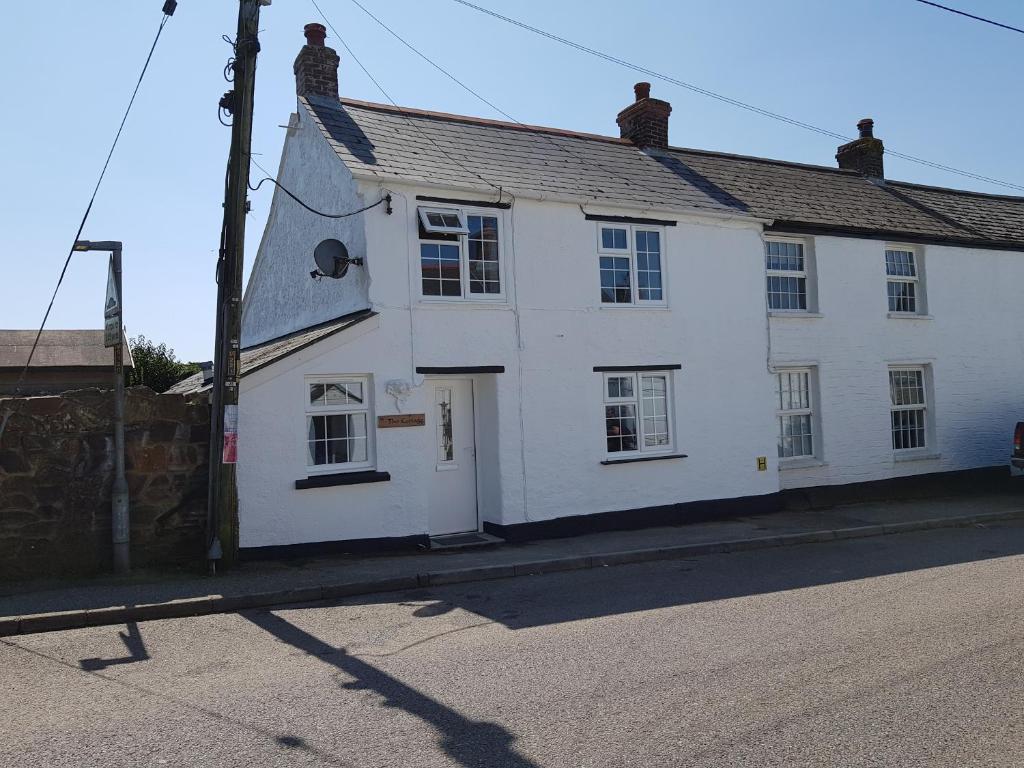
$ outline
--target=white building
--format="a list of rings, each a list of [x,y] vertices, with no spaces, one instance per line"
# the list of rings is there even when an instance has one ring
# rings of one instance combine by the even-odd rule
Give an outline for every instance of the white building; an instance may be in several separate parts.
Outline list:
[[[883,180],[881,143],[862,120],[860,138],[839,149],[839,169],[675,148],[667,145],[670,107],[638,83],[635,101],[618,115],[621,139],[338,99],[336,53],[323,45],[324,28],[311,24],[296,64],[298,108],[290,120],[278,174],[282,187],[319,212],[359,214],[334,219],[314,214],[277,188],[244,301],[238,480],[242,548],[345,542],[344,546],[426,543],[426,537],[484,530],[507,538],[650,524],[775,508],[785,490],[840,485],[1004,465],[1010,427],[1019,417],[1024,364],[1024,330],[1017,320],[1024,277],[1024,200]]]

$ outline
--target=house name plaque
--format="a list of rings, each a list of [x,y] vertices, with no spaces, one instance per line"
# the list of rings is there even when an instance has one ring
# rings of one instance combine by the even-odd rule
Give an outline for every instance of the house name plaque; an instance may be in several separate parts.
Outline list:
[[[411,413],[409,414],[385,415],[377,417],[377,428],[385,428],[425,426],[425,414],[421,413]]]

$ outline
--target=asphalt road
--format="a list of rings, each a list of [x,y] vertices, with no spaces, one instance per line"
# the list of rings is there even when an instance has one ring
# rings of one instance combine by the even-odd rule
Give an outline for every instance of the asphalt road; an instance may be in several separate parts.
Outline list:
[[[1024,521],[984,528],[952,529],[440,588],[307,607],[0,638],[0,767],[33,766],[518,766],[1024,766]]]

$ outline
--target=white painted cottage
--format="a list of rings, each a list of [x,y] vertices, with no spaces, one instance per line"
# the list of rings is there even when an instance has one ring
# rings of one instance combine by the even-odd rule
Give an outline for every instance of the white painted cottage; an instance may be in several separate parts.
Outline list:
[[[288,127],[277,179],[293,194],[322,213],[360,212],[343,218],[319,217],[277,189],[244,300],[239,460],[241,546],[256,548],[343,542],[342,547],[426,543],[427,537],[482,531],[511,538],[694,519],[712,514],[773,509],[785,490],[871,482],[1004,464],[1011,425],[1021,416],[1024,328],[1018,319],[1024,274],[1024,200],[884,180],[881,143],[862,120],[860,138],[839,149],[837,169],[668,146],[669,105],[638,83],[634,102],[618,114],[619,138],[338,99],[338,55],[324,44],[324,27],[309,24],[297,61],[298,107]]]

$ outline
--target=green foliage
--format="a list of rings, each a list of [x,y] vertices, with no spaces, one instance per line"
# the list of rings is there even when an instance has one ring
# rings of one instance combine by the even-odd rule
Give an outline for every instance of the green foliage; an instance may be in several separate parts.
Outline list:
[[[131,386],[144,385],[159,393],[163,392],[176,383],[199,371],[200,367],[198,363],[189,363],[178,361],[173,350],[163,343],[158,344],[141,335],[129,339],[129,344],[135,368],[126,370],[126,385]]]

